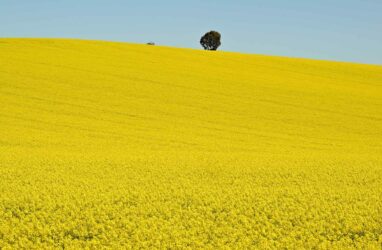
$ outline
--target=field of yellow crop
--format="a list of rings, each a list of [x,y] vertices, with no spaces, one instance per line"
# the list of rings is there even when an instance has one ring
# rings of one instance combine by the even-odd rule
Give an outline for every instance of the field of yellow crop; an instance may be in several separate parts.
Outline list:
[[[382,245],[382,66],[334,62],[222,52],[215,52],[110,42],[55,39],[0,39],[0,249],[77,249],[81,248],[100,249],[249,249],[380,249]]]

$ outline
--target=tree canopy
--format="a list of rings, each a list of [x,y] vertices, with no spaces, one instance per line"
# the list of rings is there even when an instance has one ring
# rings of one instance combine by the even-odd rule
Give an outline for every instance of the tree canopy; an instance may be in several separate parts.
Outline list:
[[[221,44],[221,35],[219,32],[215,31],[210,31],[205,34],[205,35],[201,37],[200,43],[206,51],[207,50],[217,50],[217,49]]]

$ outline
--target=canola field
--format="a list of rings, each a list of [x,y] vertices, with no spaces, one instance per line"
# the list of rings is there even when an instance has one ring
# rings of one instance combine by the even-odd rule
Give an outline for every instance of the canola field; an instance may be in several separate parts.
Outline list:
[[[0,39],[0,249],[305,249],[382,249],[382,66],[234,53],[206,51],[110,42],[57,39]]]

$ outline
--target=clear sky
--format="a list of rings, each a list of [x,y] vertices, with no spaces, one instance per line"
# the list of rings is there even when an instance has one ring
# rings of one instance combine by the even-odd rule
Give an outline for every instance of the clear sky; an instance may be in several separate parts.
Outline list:
[[[108,40],[139,43],[152,41],[160,45],[194,48],[200,48],[199,39],[208,30],[218,30],[222,35],[222,43],[221,50],[287,56],[382,64],[382,0],[231,0],[82,0],[0,0],[0,37],[55,37]]]

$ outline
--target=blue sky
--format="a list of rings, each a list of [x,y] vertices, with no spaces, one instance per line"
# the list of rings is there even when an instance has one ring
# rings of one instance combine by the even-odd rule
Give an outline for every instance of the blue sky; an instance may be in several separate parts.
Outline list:
[[[176,0],[0,0],[0,37],[57,37],[121,41],[139,43],[152,41],[160,45],[194,48],[200,48],[199,39],[208,30],[218,30],[222,35],[222,43],[221,50],[287,56],[382,64],[382,0],[319,0],[315,1],[303,0],[190,0],[186,1]]]

